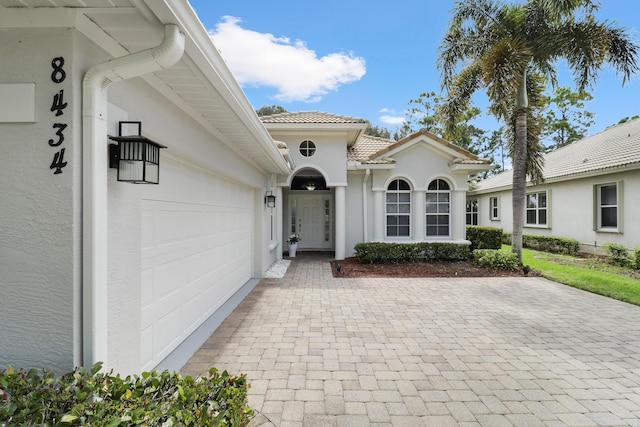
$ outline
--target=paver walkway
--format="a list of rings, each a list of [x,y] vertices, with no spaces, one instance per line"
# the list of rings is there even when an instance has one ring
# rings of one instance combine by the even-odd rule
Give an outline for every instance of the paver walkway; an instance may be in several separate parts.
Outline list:
[[[640,425],[640,308],[538,278],[418,279],[333,279],[328,262],[319,258],[293,261],[284,279],[264,279],[182,369],[182,373],[201,374],[211,366],[249,375],[249,403],[258,413],[251,424],[257,426],[478,426],[555,426]]]

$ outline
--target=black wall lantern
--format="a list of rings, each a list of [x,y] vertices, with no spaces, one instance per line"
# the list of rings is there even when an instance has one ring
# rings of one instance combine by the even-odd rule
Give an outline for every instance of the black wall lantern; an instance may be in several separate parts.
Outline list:
[[[110,156],[110,167],[118,169],[117,181],[129,182],[139,184],[159,184],[159,176],[160,149],[166,147],[143,136],[141,132],[141,122],[137,121],[121,121],[119,124],[119,136],[107,136],[119,144],[109,144]]]
[[[275,208],[276,204],[276,196],[272,194],[272,192],[271,191],[267,191],[264,200],[265,198],[265,205],[270,208]]]

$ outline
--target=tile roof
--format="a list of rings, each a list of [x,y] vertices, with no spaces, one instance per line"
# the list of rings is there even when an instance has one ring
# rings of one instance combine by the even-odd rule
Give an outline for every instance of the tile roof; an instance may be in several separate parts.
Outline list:
[[[368,158],[382,149],[384,149],[395,142],[390,140],[363,134],[355,144],[347,150],[347,159],[350,161],[358,161],[362,163],[390,163],[386,160],[382,160],[373,161]]]
[[[363,124],[367,122],[364,119],[360,118],[323,112],[315,111],[302,111],[298,112],[289,112],[260,117],[260,120],[264,123],[302,124]]]
[[[564,180],[586,174],[603,173],[612,170],[636,165],[640,168],[640,119],[636,119],[614,126],[569,145],[544,155],[544,169],[543,174],[546,181]],[[508,170],[486,180],[480,181],[475,191],[483,191],[512,185],[512,170]]]

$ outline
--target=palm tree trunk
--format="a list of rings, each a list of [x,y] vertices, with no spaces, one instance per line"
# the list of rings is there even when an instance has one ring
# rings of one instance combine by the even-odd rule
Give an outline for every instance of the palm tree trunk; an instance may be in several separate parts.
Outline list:
[[[514,148],[513,153],[513,171],[512,200],[513,218],[512,241],[512,251],[517,255],[518,263],[522,264],[522,243],[525,208],[527,160],[527,111],[528,103],[526,89],[526,70],[518,94],[518,99],[516,107],[516,131]]]

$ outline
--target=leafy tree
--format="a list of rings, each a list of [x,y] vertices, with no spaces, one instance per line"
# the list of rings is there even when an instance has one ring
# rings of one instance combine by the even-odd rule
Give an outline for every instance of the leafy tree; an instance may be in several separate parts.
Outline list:
[[[411,99],[408,104],[409,108],[406,114],[406,118],[400,130],[403,137],[419,130],[423,129],[440,136],[445,132],[439,120],[437,112],[444,99],[433,92],[422,92],[417,99]],[[452,142],[461,147],[477,155],[481,155],[486,151],[485,136],[486,131],[470,123],[481,114],[481,110],[476,107],[470,107],[461,114],[458,121],[455,125],[456,128],[455,137]]]
[[[376,125],[374,127],[367,119],[367,127],[364,132],[364,134],[368,135],[382,138],[389,139],[391,138],[391,133],[387,128]]]
[[[636,115],[635,115],[631,117],[627,116],[619,120],[617,124],[620,124],[628,122],[630,120],[636,119],[636,118],[640,117],[640,116]]]
[[[570,144],[585,137],[589,129],[593,124],[595,114],[584,109],[585,102],[593,99],[592,95],[586,91],[578,92],[573,91],[568,87],[563,86],[556,88],[552,96],[545,98],[548,104],[546,114],[544,118],[544,128],[542,137],[551,141],[547,144],[546,151],[552,151],[563,146]]]
[[[284,107],[276,105],[273,105],[269,106],[264,106],[262,107],[258,110],[256,112],[258,116],[267,116],[271,115],[284,113],[288,112]]]
[[[439,104],[444,100],[434,92],[423,92],[415,99],[411,99],[408,104],[409,108],[406,114],[406,118],[402,128],[408,131],[407,135],[420,129],[424,129],[435,134],[441,135],[442,131],[436,116],[436,111]]]
[[[540,88],[539,82],[530,83],[537,75],[546,77],[553,86],[557,85],[556,68],[558,59],[564,58],[573,73],[578,92],[595,83],[597,74],[604,63],[610,63],[623,78],[623,83],[638,70],[638,45],[625,30],[607,21],[598,22],[593,13],[599,6],[592,0],[530,0],[523,2],[506,3],[501,0],[460,0],[456,4],[450,26],[439,47],[438,66],[442,73],[443,86],[448,91],[446,100],[439,112],[445,121],[447,134],[452,134],[461,115],[470,105],[471,96],[480,89],[486,89],[489,102],[489,112],[507,124],[514,123],[514,142],[512,151],[513,177],[513,224],[512,247],[521,262],[525,194],[527,174],[537,162],[527,160],[528,145],[541,146],[528,141],[533,133],[528,129],[527,120],[530,116],[528,97]]]

